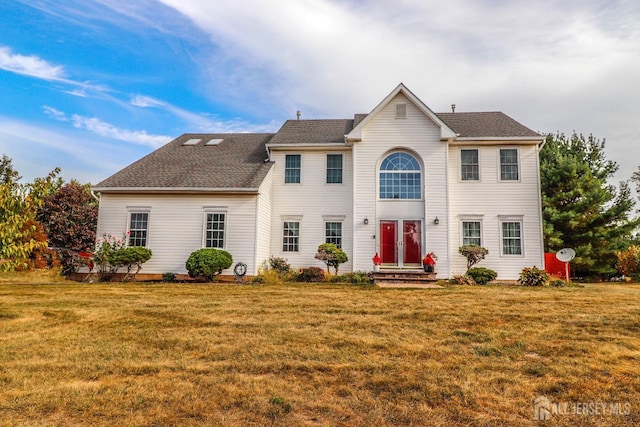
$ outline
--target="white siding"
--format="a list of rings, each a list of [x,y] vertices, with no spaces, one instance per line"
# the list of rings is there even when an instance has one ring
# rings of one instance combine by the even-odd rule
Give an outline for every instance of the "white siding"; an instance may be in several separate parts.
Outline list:
[[[379,227],[379,219],[422,219],[424,236],[423,253],[434,252],[439,256],[437,271],[448,271],[447,220],[447,181],[446,177],[447,151],[447,143],[440,141],[440,128],[403,95],[399,94],[369,122],[363,130],[361,141],[354,144],[354,224],[355,236],[354,241],[356,256],[354,263],[354,270],[372,270],[372,257],[376,252],[380,252]],[[396,149],[408,151],[416,157],[423,167],[423,200],[420,207],[420,218],[412,218],[415,214],[415,203],[400,202],[389,200],[378,201],[378,175],[380,163],[387,154]],[[399,103],[407,103],[406,119],[395,119],[395,106]],[[437,226],[433,222],[436,216],[441,220]],[[369,225],[364,225],[363,221],[365,217],[369,219]]]
[[[259,189],[259,195],[257,199],[257,207],[256,238],[256,262],[254,266],[250,266],[248,273],[250,275],[256,275],[263,262],[267,262],[271,253],[272,206],[273,190],[273,167],[265,178]]]
[[[271,239],[271,256],[286,258],[293,268],[313,266],[324,267],[323,263],[314,258],[318,246],[325,242],[325,220],[326,216],[344,217],[343,226],[343,248],[350,260],[339,267],[341,272],[351,271],[353,255],[352,232],[352,162],[349,147],[339,151],[313,150],[290,150],[279,149],[273,151],[271,158],[275,163],[273,170],[273,191]],[[283,252],[283,222],[285,217],[300,217],[299,252]],[[326,154],[338,154],[343,153],[343,184],[326,184]],[[301,180],[300,184],[284,183],[285,154],[301,154]]]
[[[249,275],[255,266],[256,242],[255,235],[256,195],[222,195],[139,195],[101,194],[101,200],[97,235],[109,234],[118,237],[126,233],[129,207],[149,207],[148,246],[153,252],[152,259],[143,265],[141,273],[152,274],[161,274],[167,272],[186,273],[185,263],[190,253],[203,247],[204,212],[206,208],[214,208],[227,212],[226,223],[225,249],[233,256],[234,264],[241,261],[249,265]],[[226,270],[222,274],[233,274],[233,267]]]
[[[463,274],[466,269],[466,259],[456,252],[461,243],[461,217],[465,215],[482,216],[482,245],[489,250],[489,255],[478,265],[495,270],[498,274],[498,279],[511,280],[517,279],[522,268],[526,266],[543,266],[543,256],[540,219],[537,149],[536,145],[504,146],[476,146],[467,145],[463,147],[451,145],[449,153],[450,162],[449,177],[450,192],[451,252],[452,261],[451,274]],[[501,239],[500,220],[501,216],[521,217],[523,224],[523,256],[501,255]],[[499,161],[498,152],[499,148],[519,148],[520,181],[499,181]],[[480,173],[480,182],[460,181],[460,148],[477,148],[479,153]]]

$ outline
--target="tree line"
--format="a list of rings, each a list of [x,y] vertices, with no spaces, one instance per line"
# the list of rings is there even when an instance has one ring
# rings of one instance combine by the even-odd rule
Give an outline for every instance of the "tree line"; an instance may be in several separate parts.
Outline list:
[[[554,252],[566,247],[574,248],[577,254],[572,264],[574,274],[581,277],[614,275],[620,258],[627,252],[639,253],[640,240],[637,234],[640,220],[636,215],[635,202],[631,192],[631,184],[640,192],[640,169],[627,180],[613,186],[610,181],[618,170],[618,165],[605,157],[605,141],[573,132],[569,137],[563,134],[548,134],[540,151],[540,171],[544,242],[545,252]],[[98,203],[91,193],[89,184],[81,184],[74,180],[64,184],[57,167],[44,177],[35,179],[32,183],[23,183],[10,158],[4,155],[0,161],[0,271],[40,268],[62,262],[63,272],[71,272],[78,267],[77,252],[90,250],[95,246]]]

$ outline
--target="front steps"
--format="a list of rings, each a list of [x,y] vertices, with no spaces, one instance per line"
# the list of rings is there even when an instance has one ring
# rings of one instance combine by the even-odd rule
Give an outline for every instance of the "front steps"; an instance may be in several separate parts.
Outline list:
[[[384,287],[386,286],[391,287],[434,287],[437,281],[436,277],[437,273],[428,273],[421,270],[414,270],[386,269],[373,273],[374,283],[379,286]]]

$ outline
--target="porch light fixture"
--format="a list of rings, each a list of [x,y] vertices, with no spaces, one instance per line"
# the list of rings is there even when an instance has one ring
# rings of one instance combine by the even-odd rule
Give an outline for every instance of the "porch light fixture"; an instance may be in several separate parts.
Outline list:
[[[364,222],[363,220],[364,225],[368,225],[369,221],[367,217],[365,217]]]
[[[436,216],[434,220],[433,221],[434,225],[438,225],[440,221],[438,217]]]

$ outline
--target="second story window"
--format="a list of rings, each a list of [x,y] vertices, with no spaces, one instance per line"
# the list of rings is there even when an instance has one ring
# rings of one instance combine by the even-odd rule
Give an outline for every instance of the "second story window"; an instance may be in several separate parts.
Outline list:
[[[421,169],[419,163],[412,155],[402,152],[396,152],[387,156],[381,164],[379,178],[379,199],[419,199],[422,197],[421,192]]]
[[[285,183],[301,183],[301,154],[289,154],[285,156]]]
[[[509,180],[511,181],[515,181],[519,180],[518,153],[518,149],[499,149],[500,167],[500,180],[505,181]]]
[[[327,154],[327,162],[326,179],[326,183],[342,183],[343,177],[343,158],[342,154]]]
[[[479,181],[479,160],[478,149],[462,149],[461,152],[461,181]]]

